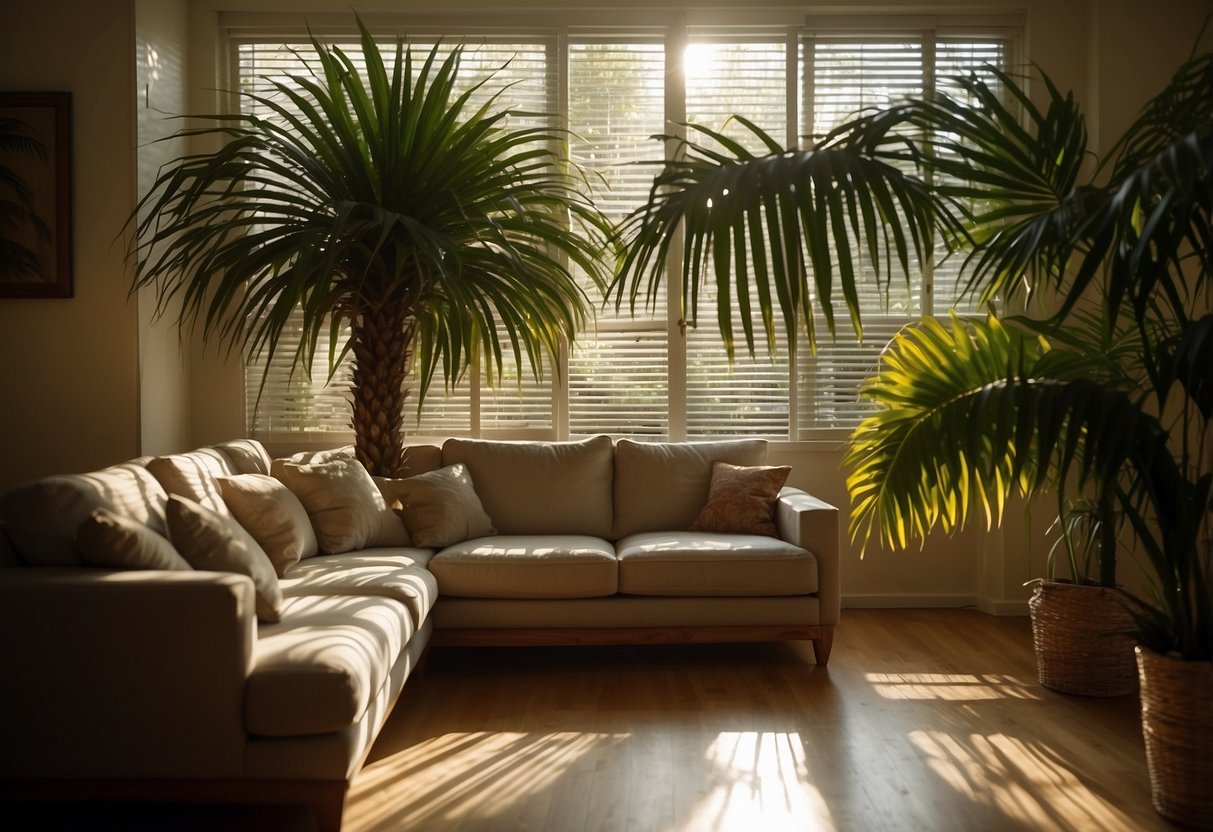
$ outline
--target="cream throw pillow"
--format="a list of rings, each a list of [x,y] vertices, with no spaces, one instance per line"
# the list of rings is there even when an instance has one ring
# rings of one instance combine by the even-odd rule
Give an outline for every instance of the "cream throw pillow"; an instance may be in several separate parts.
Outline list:
[[[384,494],[400,502],[404,521],[414,546],[430,548],[441,548],[467,539],[496,534],[492,521],[486,513],[474,489],[471,477],[465,465],[456,464],[409,478],[379,481]]]
[[[256,598],[256,613],[259,620],[272,623],[281,619],[282,596],[277,575],[267,555],[252,536],[233,518],[219,514],[185,497],[170,495],[166,509],[170,539],[185,559],[197,570],[232,572],[249,576],[253,580]]]
[[[388,510],[384,498],[370,475],[360,463],[351,459],[336,459],[328,462],[305,464],[285,462],[275,466],[282,481],[297,496],[307,512],[316,535],[320,552],[326,554],[337,554],[378,545],[384,526],[384,515]]]
[[[94,510],[81,524],[76,535],[77,546],[85,563],[92,566],[123,569],[192,570],[191,566],[177,551],[168,539],[140,522],[103,508]]]
[[[279,576],[284,576],[287,569],[302,559],[319,554],[318,543],[306,510],[301,502],[284,484],[270,476],[257,473],[217,478],[224,500],[235,519],[245,528],[265,551]]]

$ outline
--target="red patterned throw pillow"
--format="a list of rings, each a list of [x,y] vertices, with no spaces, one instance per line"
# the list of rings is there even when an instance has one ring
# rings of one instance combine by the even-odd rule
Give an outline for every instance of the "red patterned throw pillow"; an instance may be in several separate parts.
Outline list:
[[[708,500],[689,530],[776,536],[775,505],[779,493],[790,473],[789,466],[737,466],[722,462],[714,462]]]

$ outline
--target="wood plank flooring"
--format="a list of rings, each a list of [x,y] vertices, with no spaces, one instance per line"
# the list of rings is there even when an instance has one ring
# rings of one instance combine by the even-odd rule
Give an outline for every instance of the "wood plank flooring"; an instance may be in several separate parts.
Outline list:
[[[957,610],[847,610],[837,630],[830,666],[817,668],[807,643],[557,648],[449,648],[432,650],[425,674],[410,681],[351,790],[344,817],[344,832],[543,832],[724,832],[917,830],[1106,830],[1110,832],[1172,829],[1151,808],[1135,696],[1102,701],[1053,693],[1036,684],[1028,621]],[[0,806],[0,828],[47,830],[306,830],[311,822],[296,809],[139,806],[107,807],[71,806],[6,816]]]
[[[1027,619],[992,617],[970,611],[845,610],[828,670],[815,667],[808,644],[706,645],[630,648],[436,649],[424,676],[409,685],[349,795],[343,826],[348,832],[514,830],[565,832],[723,832],[734,830],[1169,830],[1151,808],[1135,697],[1102,701],[1056,694],[1036,684]]]

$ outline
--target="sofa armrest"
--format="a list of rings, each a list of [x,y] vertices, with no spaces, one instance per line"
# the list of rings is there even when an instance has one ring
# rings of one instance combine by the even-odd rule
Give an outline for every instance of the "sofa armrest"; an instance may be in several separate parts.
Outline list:
[[[799,489],[786,486],[780,493],[776,507],[776,524],[780,538],[813,553],[818,563],[818,594],[822,625],[833,625],[839,621],[841,602],[841,581],[838,509]]]
[[[0,569],[0,778],[184,777],[239,776],[244,766],[243,694],[251,667],[256,627],[252,581],[244,576],[217,572],[121,571],[70,568],[20,567]]]

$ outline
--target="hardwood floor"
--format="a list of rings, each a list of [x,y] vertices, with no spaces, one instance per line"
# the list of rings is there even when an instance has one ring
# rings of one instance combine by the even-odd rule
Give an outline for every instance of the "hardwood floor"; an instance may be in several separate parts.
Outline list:
[[[714,832],[946,830],[1171,830],[1151,808],[1135,696],[1109,701],[1054,694],[1036,684],[1027,620],[954,610],[847,610],[838,628],[828,669],[816,668],[808,643],[556,648],[450,648],[433,650],[424,676],[411,680],[351,790],[344,816],[344,832],[506,832]],[[69,806],[0,816],[0,828],[44,830],[249,830],[278,832],[310,829],[310,818],[295,808]]]
[[[992,617],[969,611],[844,611],[828,670],[815,667],[807,643],[627,648],[436,649],[424,677],[410,683],[349,795],[343,828],[349,832],[502,830],[704,832],[731,830],[1145,830],[1170,828],[1151,809],[1135,697],[1100,701],[1052,693],[1036,684],[1027,619]]]

